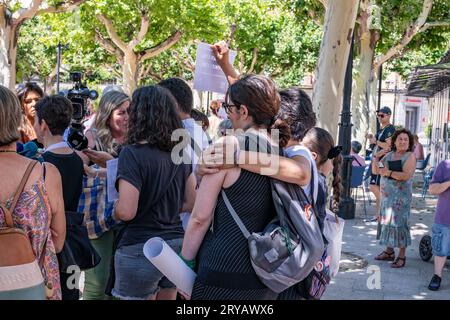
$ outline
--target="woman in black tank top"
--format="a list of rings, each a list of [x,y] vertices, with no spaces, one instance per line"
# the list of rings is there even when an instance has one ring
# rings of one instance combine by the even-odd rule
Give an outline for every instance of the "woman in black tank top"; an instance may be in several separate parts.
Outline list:
[[[71,149],[67,143],[63,141],[63,135],[65,130],[70,124],[72,112],[72,107],[69,100],[61,96],[51,96],[41,99],[36,106],[36,119],[34,127],[39,142],[43,143],[46,150],[42,156],[45,161],[51,163],[56,166],[61,176],[62,181],[64,205],[65,211],[77,212],[78,203],[82,190],[83,168],[83,163],[80,157]],[[60,273],[62,296],[62,300],[77,300],[81,297],[78,289],[74,288],[69,289],[67,285],[71,275],[61,270]]]
[[[231,168],[204,177],[197,192],[198,196],[186,232],[181,257],[192,266],[195,259],[198,263],[197,276],[191,298],[201,300],[248,300],[275,299],[277,295],[265,286],[258,278],[251,265],[247,241],[229,212],[220,194],[221,190],[225,191],[232,205],[250,233],[262,231],[275,215],[271,194],[270,181],[268,177],[237,168]],[[245,130],[240,148],[247,151],[271,151],[267,146],[272,144],[267,134],[267,130],[273,127],[280,103],[280,98],[273,82],[268,78],[258,75],[248,75],[231,85],[226,96],[225,108],[235,129]],[[251,143],[256,136],[259,140],[259,144]],[[255,131],[259,129],[265,129],[266,133]]]

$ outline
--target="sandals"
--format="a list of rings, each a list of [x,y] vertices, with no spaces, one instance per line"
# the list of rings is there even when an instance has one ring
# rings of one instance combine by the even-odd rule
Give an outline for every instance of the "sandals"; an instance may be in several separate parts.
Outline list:
[[[395,251],[390,252],[384,251],[379,254],[379,255],[375,257],[375,260],[388,261],[394,261],[395,257]]]
[[[391,268],[401,268],[405,266],[406,262],[406,257],[402,258],[401,257],[397,257],[393,263],[391,264]]]

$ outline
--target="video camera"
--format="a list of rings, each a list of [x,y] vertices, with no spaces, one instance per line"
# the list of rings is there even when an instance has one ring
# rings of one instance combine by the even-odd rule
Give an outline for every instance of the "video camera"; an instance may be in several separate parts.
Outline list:
[[[60,92],[60,93],[71,101],[73,109],[72,119],[67,138],[68,143],[77,150],[82,150],[87,148],[88,144],[87,138],[84,136],[83,129],[83,120],[87,114],[87,99],[94,100],[98,98],[98,92],[94,90],[90,90],[87,86],[82,83],[82,72],[70,72],[70,80],[74,82],[74,85],[72,89]]]

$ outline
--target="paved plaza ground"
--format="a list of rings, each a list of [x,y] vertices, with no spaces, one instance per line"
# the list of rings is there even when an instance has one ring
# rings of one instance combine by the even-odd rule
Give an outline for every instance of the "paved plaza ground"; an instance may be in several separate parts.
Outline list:
[[[375,215],[375,204],[373,194],[371,205],[366,200],[367,210],[367,216],[365,216],[362,201],[358,201],[355,219],[345,221],[340,271],[328,288],[323,298],[325,300],[388,300],[405,299],[409,300],[438,299],[450,299],[450,260],[446,264],[443,274],[443,278],[440,291],[434,292],[426,289],[433,274],[433,258],[427,262],[423,261],[419,255],[419,244],[423,235],[431,235],[431,229],[434,219],[434,212],[436,207],[437,199],[428,193],[424,201],[422,198],[422,173],[415,173],[414,190],[410,224],[411,228],[412,244],[407,250],[406,255],[407,259],[405,268],[396,269],[390,268],[390,262],[373,260],[384,248],[376,240],[377,224],[363,221]],[[374,274],[372,270],[376,270],[378,265],[380,272],[380,289],[369,289],[367,283],[369,278]],[[361,199],[362,192],[360,188],[359,194]],[[375,283],[369,280],[369,284]]]
[[[397,300],[450,299],[450,262],[447,262],[443,275],[443,279],[440,291],[434,292],[427,289],[428,284],[433,274],[433,258],[426,263],[419,257],[419,243],[423,235],[431,235],[431,231],[437,199],[428,193],[424,201],[421,196],[422,188],[422,173],[416,173],[415,178],[411,219],[411,228],[412,244],[407,250],[406,267],[399,269],[390,268],[390,262],[373,260],[375,256],[383,250],[376,239],[376,223],[363,221],[369,219],[375,215],[375,204],[373,194],[371,204],[366,200],[367,215],[364,213],[361,188],[359,192],[355,219],[345,221],[340,271],[325,292],[323,300]],[[367,282],[370,276],[375,273],[367,271],[376,269],[377,265],[380,269],[380,289],[369,289]],[[82,290],[84,282],[84,273],[80,282]]]

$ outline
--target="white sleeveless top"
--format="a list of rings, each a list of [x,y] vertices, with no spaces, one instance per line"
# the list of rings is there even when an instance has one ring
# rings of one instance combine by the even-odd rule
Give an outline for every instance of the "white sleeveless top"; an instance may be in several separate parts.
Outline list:
[[[292,158],[296,156],[301,156],[309,160],[311,166],[312,166],[314,178],[313,195],[314,203],[317,199],[318,189],[318,173],[316,164],[314,159],[309,149],[303,146],[299,145],[295,145],[284,149],[285,154],[288,158]],[[311,183],[303,187],[303,188],[307,196],[310,197],[311,191]]]

